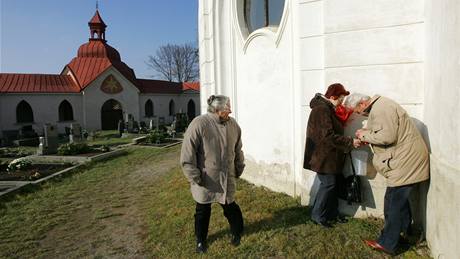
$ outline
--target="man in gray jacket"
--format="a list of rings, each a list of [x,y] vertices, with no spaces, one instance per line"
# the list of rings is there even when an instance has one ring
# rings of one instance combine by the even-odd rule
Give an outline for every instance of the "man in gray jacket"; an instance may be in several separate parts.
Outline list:
[[[232,234],[231,242],[235,247],[239,245],[243,228],[243,219],[240,207],[235,203],[236,180],[242,173],[244,168],[244,156],[242,151],[241,130],[236,121],[228,115],[231,113],[230,101],[228,97],[221,95],[212,96],[207,100],[208,106],[208,113],[197,117],[191,122],[184,136],[180,161],[184,174],[190,183],[192,196],[196,202],[195,223],[195,233],[197,241],[196,252],[201,253],[206,252],[207,246],[206,242],[211,212],[211,203],[221,203],[225,216],[229,222]]]

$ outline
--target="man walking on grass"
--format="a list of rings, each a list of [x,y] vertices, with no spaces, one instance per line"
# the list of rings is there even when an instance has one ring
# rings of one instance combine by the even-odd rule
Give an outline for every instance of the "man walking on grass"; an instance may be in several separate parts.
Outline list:
[[[231,242],[234,246],[239,246],[243,227],[243,217],[239,206],[235,203],[236,179],[242,174],[244,167],[244,156],[242,151],[241,130],[236,121],[228,115],[231,113],[230,101],[228,97],[221,95],[212,96],[207,100],[208,106],[208,113],[195,118],[190,124],[184,136],[180,161],[184,174],[190,183],[192,196],[196,202],[195,223],[195,234],[197,242],[196,253],[204,253],[207,249],[207,237],[211,212],[211,203],[218,203],[222,206],[224,214],[230,225],[232,235]]]

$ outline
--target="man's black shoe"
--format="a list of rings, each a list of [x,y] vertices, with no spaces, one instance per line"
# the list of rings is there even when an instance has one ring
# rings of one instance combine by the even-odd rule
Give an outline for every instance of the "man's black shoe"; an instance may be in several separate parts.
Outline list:
[[[333,226],[329,223],[325,221],[318,222],[314,221],[313,221],[314,223],[321,226],[325,228],[333,228]]]
[[[207,249],[206,244],[203,242],[198,242],[196,248],[196,252],[199,253],[205,253]]]
[[[231,242],[232,245],[234,246],[238,246],[240,245],[241,237],[240,235],[232,235]]]

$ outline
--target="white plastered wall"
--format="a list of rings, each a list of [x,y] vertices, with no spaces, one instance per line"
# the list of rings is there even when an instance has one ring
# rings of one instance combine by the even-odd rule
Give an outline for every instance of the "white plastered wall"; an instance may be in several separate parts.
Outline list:
[[[132,114],[135,120],[139,121],[140,112],[139,109],[139,89],[135,86],[113,67],[110,67],[96,78],[91,84],[84,89],[83,94],[83,111],[84,123],[83,127],[89,131],[92,131],[101,129],[101,109],[106,100],[113,99],[121,103],[123,111],[123,117],[126,114]],[[114,94],[108,94],[102,91],[100,87],[105,78],[111,74],[114,76],[118,82],[122,85],[123,89],[120,93]]]
[[[434,258],[458,258],[460,253],[460,219],[459,215],[460,207],[460,127],[458,112],[458,101],[460,97],[460,52],[459,48],[460,40],[460,2],[455,0],[427,0],[425,14],[427,18],[426,27],[426,34],[425,93],[424,122],[427,127],[431,149],[431,177],[426,204],[426,223],[427,238]]]
[[[57,125],[59,133],[65,133],[65,127],[70,127],[71,123],[83,123],[82,106],[82,95],[78,93],[76,94],[1,94],[0,99],[0,116],[1,130],[18,130],[25,125],[30,125],[30,123],[16,123],[16,107],[22,100],[26,101],[31,107],[33,111],[34,121],[32,125],[34,129],[39,135],[43,133],[43,125],[46,123],[51,123]],[[59,121],[59,106],[63,100],[67,100],[72,105],[74,120],[72,121],[67,121],[63,122]]]
[[[195,107],[195,114],[198,115],[200,114],[200,93],[185,93],[187,92],[179,94],[142,94],[139,96],[139,100],[140,120],[146,122],[147,126],[151,118],[145,117],[145,103],[149,100],[153,101],[154,111],[154,116],[159,117],[164,117],[167,123],[171,123],[173,119],[173,116],[169,116],[169,104],[172,99],[175,105],[175,112],[178,113],[178,112],[187,113],[188,109],[188,103],[191,99],[194,103]]]
[[[302,204],[313,204],[317,183],[314,173],[302,169],[306,125],[310,110],[309,102],[316,92],[324,93],[327,85],[337,82],[344,84],[347,89],[370,95],[379,94],[392,98],[403,106],[413,118],[431,150],[431,183],[416,188],[412,197],[415,222],[426,231],[426,237],[434,257],[454,258],[460,253],[458,245],[460,199],[459,195],[460,141],[459,121],[456,117],[460,95],[459,60],[460,25],[458,19],[460,8],[458,1],[416,0],[286,0],[289,11],[285,21],[282,36],[262,29],[248,36],[242,29],[238,6],[242,1],[222,1],[200,0],[200,55],[202,90],[202,112],[206,106],[206,99],[210,94],[219,93],[226,94],[233,98],[234,115],[243,129],[243,148],[246,154],[248,167],[244,174],[246,179],[274,190],[301,196]],[[385,180],[380,175],[372,176],[363,183],[365,201],[362,206],[341,206],[342,211],[358,217],[383,216],[383,198],[386,186]]]
[[[241,30],[241,1],[200,1],[200,54],[202,93],[202,111],[206,110],[206,98],[211,94],[223,94],[230,97],[232,104],[233,114],[242,128],[242,137],[247,167],[242,177],[251,181],[291,195],[295,195],[294,155],[293,100],[294,92],[292,75],[293,67],[291,19],[289,19],[290,1],[286,1],[286,8],[284,17],[279,28],[261,29],[249,34]]]

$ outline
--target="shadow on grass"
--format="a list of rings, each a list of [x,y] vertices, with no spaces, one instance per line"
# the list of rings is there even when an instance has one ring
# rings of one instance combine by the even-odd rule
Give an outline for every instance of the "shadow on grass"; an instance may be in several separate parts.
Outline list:
[[[274,212],[271,217],[263,219],[259,221],[249,223],[245,222],[244,232],[243,235],[249,235],[257,233],[279,229],[285,229],[297,226],[308,222],[312,222],[310,218],[311,208],[307,206],[301,206],[300,205],[281,209]],[[229,228],[226,228],[208,236],[208,240],[209,244],[229,234],[230,232]],[[243,212],[243,219],[244,217],[244,210]]]

